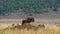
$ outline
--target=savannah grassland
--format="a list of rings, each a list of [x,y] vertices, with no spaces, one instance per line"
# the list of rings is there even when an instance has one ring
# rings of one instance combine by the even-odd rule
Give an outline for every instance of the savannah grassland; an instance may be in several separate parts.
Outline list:
[[[45,28],[40,28],[38,27],[37,30],[34,30],[35,28],[27,30],[26,28],[25,29],[10,29],[10,27],[12,27],[11,25],[12,25],[12,23],[8,23],[6,22],[6,23],[0,23],[0,34],[60,34],[60,26],[57,26],[54,24],[45,23]],[[44,20],[42,21],[41,19],[41,22],[43,22],[43,21],[45,22]],[[16,23],[14,23],[16,26],[17,22]],[[37,27],[35,24],[32,24]],[[4,29],[8,27],[8,29]],[[37,21],[36,21],[37,22]],[[38,23],[39,23],[39,22]],[[9,27],[8,27],[9,26]],[[38,28],[39,28],[39,29]]]

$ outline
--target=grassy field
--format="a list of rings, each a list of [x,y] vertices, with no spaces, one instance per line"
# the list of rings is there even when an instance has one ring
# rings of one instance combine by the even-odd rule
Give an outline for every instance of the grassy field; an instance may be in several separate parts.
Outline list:
[[[59,27],[55,25],[47,24],[45,24],[45,28],[40,28],[36,30],[32,30],[35,28],[28,30],[26,28],[24,29],[5,29],[4,31],[4,27],[5,27],[9,24],[7,24],[3,27],[1,26],[0,25],[1,30],[0,28],[0,34],[60,34],[60,27]]]
[[[21,28],[19,29],[17,27],[16,28],[12,27],[12,25],[13,23],[12,22],[10,23],[10,21],[8,21],[9,23],[7,23],[7,21],[5,21],[5,23],[0,23],[0,34],[60,34],[60,26],[56,26],[56,24],[49,24],[49,23],[44,24],[45,25],[45,28],[42,28],[40,27],[41,28],[37,27],[37,25],[35,24],[28,25],[23,27],[28,27],[33,29],[30,29],[29,30],[27,28]],[[36,22],[40,23],[40,22],[43,22],[44,23],[44,22],[49,22],[49,20],[47,21],[47,20],[40,20],[40,22],[37,21],[36,19]],[[58,22],[58,20],[55,20],[52,22],[52,20],[50,20],[51,23],[55,22],[56,21]],[[16,26],[17,23],[19,24],[18,22],[14,23],[15,25]],[[34,29],[36,29],[35,31]],[[0,22],[2,22],[0,21]],[[32,26],[31,26],[32,25]],[[31,26],[31,27],[30,26]],[[34,26],[34,27],[33,27]],[[33,27],[33,28],[32,27]]]

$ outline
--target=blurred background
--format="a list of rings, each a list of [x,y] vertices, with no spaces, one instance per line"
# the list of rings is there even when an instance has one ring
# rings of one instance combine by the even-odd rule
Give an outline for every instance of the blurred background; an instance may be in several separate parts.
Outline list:
[[[60,0],[0,0],[0,19],[17,19],[24,18],[30,16],[32,16],[36,18],[45,19],[60,19]]]

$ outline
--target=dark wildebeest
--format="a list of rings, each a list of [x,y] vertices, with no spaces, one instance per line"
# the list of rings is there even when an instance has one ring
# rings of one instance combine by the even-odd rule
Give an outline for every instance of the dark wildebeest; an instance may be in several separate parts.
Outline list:
[[[29,17],[25,20],[22,20],[22,25],[26,23],[30,23],[35,21],[33,17]]]

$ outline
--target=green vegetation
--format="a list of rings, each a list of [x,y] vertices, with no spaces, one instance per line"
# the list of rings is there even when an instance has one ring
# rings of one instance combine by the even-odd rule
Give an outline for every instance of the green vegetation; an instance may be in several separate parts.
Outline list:
[[[58,7],[60,7],[60,0],[0,0],[0,16],[1,14],[5,15],[5,13],[12,12],[14,12],[14,10],[18,10],[20,9],[18,8],[23,9],[24,12],[29,13],[38,13],[47,12],[43,10],[49,8],[53,9],[55,11],[57,11]],[[57,8],[55,9],[52,8]]]

